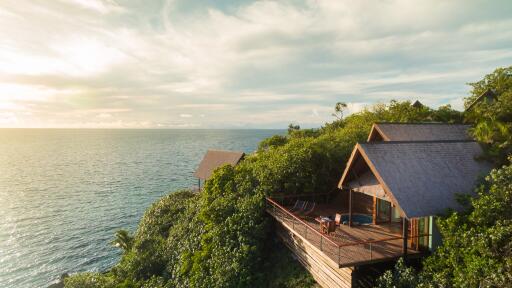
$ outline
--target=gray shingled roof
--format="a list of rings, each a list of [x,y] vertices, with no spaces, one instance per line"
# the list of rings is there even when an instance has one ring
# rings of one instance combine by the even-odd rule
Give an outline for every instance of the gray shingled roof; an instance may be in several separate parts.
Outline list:
[[[367,171],[361,175],[357,175],[360,177],[354,179],[347,184],[347,187],[354,191],[366,194],[370,196],[376,196],[376,197],[387,201],[391,201],[386,193],[376,178],[371,171]]]
[[[392,197],[408,218],[429,216],[443,213],[448,208],[459,209],[460,207],[456,199],[456,194],[473,194],[475,182],[480,175],[485,175],[492,167],[486,162],[474,160],[483,152],[478,143],[470,141],[445,141],[443,142],[380,142],[360,144],[356,145],[357,152],[361,153],[383,187]],[[340,184],[345,187],[348,181],[347,173],[345,173]]]
[[[243,152],[228,151],[216,150],[208,150],[198,167],[194,174],[195,177],[203,180],[207,180],[211,175],[215,169],[227,164],[235,166],[245,155]]]
[[[468,134],[468,129],[472,126],[461,124],[449,124],[427,123],[375,123],[369,136],[371,137],[375,132],[379,132],[385,141],[429,141],[452,140],[472,140]]]

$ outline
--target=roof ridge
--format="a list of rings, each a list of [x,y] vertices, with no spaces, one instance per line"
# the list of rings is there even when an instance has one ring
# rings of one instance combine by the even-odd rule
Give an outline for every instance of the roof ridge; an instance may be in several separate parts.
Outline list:
[[[453,123],[435,122],[374,122],[374,124],[384,124],[403,125],[448,125],[454,125],[467,126],[471,126],[471,124],[457,123]]]
[[[473,140],[423,140],[419,141],[379,141],[369,142],[357,143],[361,145],[365,145],[369,144],[371,145],[390,144],[398,144],[419,143],[462,143],[473,142],[478,143],[477,141]]]
[[[245,152],[239,151],[228,150],[212,149],[208,149],[207,151],[217,152],[221,152],[234,153],[245,154]]]

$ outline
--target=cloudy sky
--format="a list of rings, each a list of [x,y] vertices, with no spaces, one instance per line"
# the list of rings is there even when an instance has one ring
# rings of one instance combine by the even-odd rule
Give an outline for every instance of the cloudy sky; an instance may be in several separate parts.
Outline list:
[[[289,1],[244,1],[170,0],[166,1],[132,0],[1,0],[0,5],[0,127],[59,127],[282,128],[292,121],[304,127],[316,127],[329,120],[332,108],[337,101],[349,102],[349,111],[354,112],[369,104],[392,100],[419,100],[431,106],[448,105],[462,109],[462,98],[468,94],[467,82],[476,81],[497,67],[512,65],[512,1],[502,1],[338,1],[321,0]]]

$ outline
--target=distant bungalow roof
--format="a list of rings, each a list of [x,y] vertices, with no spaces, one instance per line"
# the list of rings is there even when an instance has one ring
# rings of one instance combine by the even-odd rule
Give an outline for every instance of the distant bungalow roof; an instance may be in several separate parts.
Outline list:
[[[411,105],[416,108],[421,108],[425,106],[418,100],[417,100]]]
[[[472,126],[463,124],[426,123],[375,123],[372,127],[368,140],[370,142],[379,139],[386,141],[428,141],[451,140],[471,140],[467,130]]]
[[[484,100],[491,101],[493,101],[497,96],[495,92],[491,89],[487,89],[472,102],[466,109],[466,111],[468,111],[472,109],[476,104]]]
[[[234,166],[238,164],[245,154],[242,152],[231,151],[213,150],[208,150],[198,167],[193,176],[203,180],[207,180],[212,174],[215,169],[227,164]]]
[[[350,159],[339,184],[340,188],[353,188],[348,184],[353,182],[356,173],[351,173],[355,162],[364,161],[382,187],[388,198],[401,209],[407,218],[422,217],[436,215],[442,213],[448,208],[457,209],[461,208],[456,199],[456,194],[473,194],[474,186],[479,176],[488,173],[492,167],[489,163],[475,159],[482,154],[482,150],[478,143],[471,141],[455,141],[413,142],[381,142],[357,144]]]

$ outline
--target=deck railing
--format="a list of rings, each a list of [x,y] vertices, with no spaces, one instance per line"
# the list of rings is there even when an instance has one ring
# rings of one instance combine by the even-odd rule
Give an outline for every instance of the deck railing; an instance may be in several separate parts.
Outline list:
[[[366,263],[380,260],[395,258],[402,256],[403,237],[399,236],[381,239],[344,243],[338,243],[334,237],[322,233],[317,229],[299,217],[271,198],[267,198],[267,212],[271,214],[275,219],[290,227],[293,232],[299,235],[322,252],[341,267],[353,266],[356,264]],[[429,235],[419,235],[415,237],[429,237]],[[417,252],[411,248],[407,248],[412,252]]]

